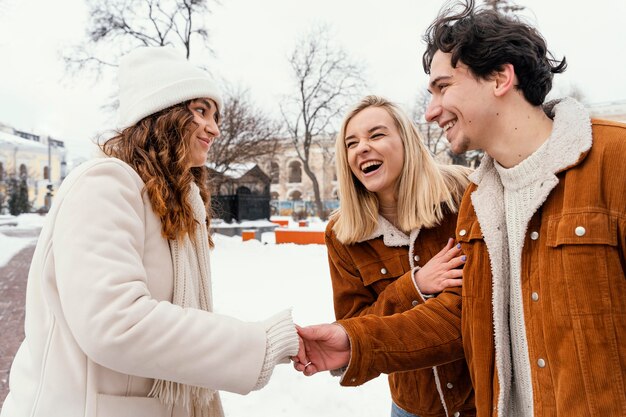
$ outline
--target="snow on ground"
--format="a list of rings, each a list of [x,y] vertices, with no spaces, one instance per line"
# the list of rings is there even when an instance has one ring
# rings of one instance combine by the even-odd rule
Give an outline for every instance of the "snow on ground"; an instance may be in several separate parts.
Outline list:
[[[42,227],[45,217],[38,214],[26,214],[15,217],[2,215],[0,218],[0,267],[5,266],[13,256],[25,248],[36,243],[37,238],[27,237],[16,237],[8,236],[2,231],[21,229],[32,229]]]
[[[214,304],[214,311],[249,321],[261,320],[288,308],[292,308],[294,319],[298,325],[305,325],[332,322],[334,318],[332,302],[332,292],[328,268],[326,248],[322,245],[274,244],[273,233],[263,233],[263,243],[256,240],[243,242],[239,236],[231,237],[215,234],[215,248],[211,255]],[[386,376],[382,376],[360,387],[340,387],[338,378],[326,373],[306,377],[295,371],[289,363],[277,367],[269,384],[263,389],[244,396],[223,392],[222,397],[227,417],[341,417],[354,415],[369,417],[389,415],[390,399]],[[45,217],[37,215],[22,215],[17,218],[18,226],[0,226],[0,267],[22,248],[35,243],[34,238],[13,238],[1,233],[8,228],[30,228],[41,227]],[[325,223],[313,220],[308,223],[313,228],[323,230]]]
[[[325,245],[266,244],[253,240],[242,242],[240,237],[227,237],[214,234],[216,246],[211,256],[214,303],[214,311],[250,321],[260,320],[287,308],[292,308],[296,324],[305,325],[334,321],[332,293]],[[221,393],[227,417],[304,417],[384,416],[390,413],[390,399],[386,376],[382,376],[360,387],[340,387],[338,378],[326,373],[306,377],[296,372],[290,364],[277,366],[271,381],[264,389],[245,396],[228,393]]]

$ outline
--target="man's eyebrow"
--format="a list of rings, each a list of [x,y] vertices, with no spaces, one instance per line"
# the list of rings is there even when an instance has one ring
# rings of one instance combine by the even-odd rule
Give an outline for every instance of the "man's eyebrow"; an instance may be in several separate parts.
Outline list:
[[[448,79],[452,77],[448,75],[443,75],[435,78],[429,83],[429,86],[428,91],[430,92],[432,87],[433,88],[436,87],[436,84],[443,79]]]

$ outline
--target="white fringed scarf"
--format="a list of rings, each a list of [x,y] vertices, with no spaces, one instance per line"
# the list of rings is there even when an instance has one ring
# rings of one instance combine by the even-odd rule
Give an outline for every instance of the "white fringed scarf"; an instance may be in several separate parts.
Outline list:
[[[192,182],[189,192],[188,197],[193,209],[194,217],[196,224],[195,235],[192,241],[188,233],[181,240],[170,240],[170,247],[174,270],[174,286],[173,303],[184,308],[194,308],[212,312],[212,299],[210,273],[208,238],[208,231],[206,225],[206,209],[197,185]],[[169,406],[181,405],[189,411],[189,415],[195,417],[223,417],[223,410],[218,392],[210,389],[163,380],[155,380],[149,396],[156,397]]]

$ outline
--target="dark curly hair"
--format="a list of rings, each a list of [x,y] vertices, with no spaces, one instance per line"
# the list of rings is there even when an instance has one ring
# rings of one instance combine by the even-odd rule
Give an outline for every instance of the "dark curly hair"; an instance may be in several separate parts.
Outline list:
[[[429,74],[434,54],[439,50],[451,54],[451,61],[453,68],[460,61],[468,66],[472,73],[479,78],[487,79],[502,68],[504,64],[512,64],[518,80],[517,89],[522,91],[527,101],[536,106],[541,105],[552,87],[553,74],[564,72],[567,66],[566,59],[556,60],[548,50],[545,39],[536,29],[512,16],[502,14],[494,10],[475,8],[475,0],[467,0],[466,3],[456,3],[441,10],[438,16],[427,30],[423,38],[427,46],[422,61],[425,72]],[[457,14],[452,11],[458,5],[463,5],[463,10]]]
[[[161,221],[163,237],[173,240],[183,237],[187,232],[193,237],[196,223],[193,214],[193,209],[187,199],[187,192],[192,181],[198,186],[207,211],[207,228],[211,217],[211,199],[207,184],[208,173],[204,167],[189,168],[190,143],[195,124],[192,114],[188,107],[191,101],[187,101],[150,115],[118,133],[100,146],[105,154],[119,159],[132,166],[145,183],[145,188],[154,211]],[[209,233],[209,246],[214,246]]]

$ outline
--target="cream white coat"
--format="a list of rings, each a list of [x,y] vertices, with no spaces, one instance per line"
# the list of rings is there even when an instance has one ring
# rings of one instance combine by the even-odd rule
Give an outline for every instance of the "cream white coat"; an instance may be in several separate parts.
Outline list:
[[[266,333],[264,324],[243,322],[233,318],[199,310],[182,308],[170,303],[173,291],[173,269],[168,241],[161,236],[161,223],[152,210],[146,194],[142,195],[144,183],[130,166],[115,158],[102,158],[81,165],[68,176],[59,190],[40,236],[29,273],[26,301],[25,339],[16,356],[10,374],[10,392],[0,413],[1,417],[27,417],[186,416],[186,412],[179,407],[172,410],[147,395],[155,378],[244,394],[252,390],[257,382],[264,360]]]

